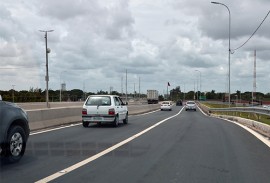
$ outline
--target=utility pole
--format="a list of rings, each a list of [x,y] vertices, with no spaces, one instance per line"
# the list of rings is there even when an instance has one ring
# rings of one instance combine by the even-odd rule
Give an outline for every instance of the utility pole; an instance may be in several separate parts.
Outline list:
[[[13,89],[12,95],[13,101],[14,104],[14,86],[15,86],[17,85],[12,85]]]
[[[134,85],[134,100],[136,96],[136,94],[135,91],[136,93],[135,88],[135,82]]]
[[[194,81],[194,101],[196,97],[195,96],[196,96],[195,93],[195,79]]]
[[[231,40],[230,42],[231,36],[231,15],[230,10],[228,6],[222,3],[218,2],[212,2],[210,3],[221,5],[225,7],[228,11],[229,15],[229,42],[228,57],[228,83],[229,93],[228,97],[229,107],[230,109],[231,104],[231,100],[230,96],[231,92],[230,87],[230,71],[231,73],[230,68],[230,59],[231,49],[230,44]]]
[[[254,99],[256,99],[256,50],[254,50],[254,65],[253,80],[253,85],[252,100],[252,107],[253,105]]]
[[[126,70],[126,105],[127,103],[127,68]]]
[[[45,78],[46,84],[46,102],[47,108],[51,107],[49,105],[49,99],[48,84],[49,80],[48,67],[48,53],[50,53],[50,50],[47,46],[47,34],[48,32],[52,32],[55,30],[38,30],[41,32],[45,32],[45,37],[44,35],[45,41],[45,46],[46,50],[45,48],[46,56],[46,74]]]
[[[86,96],[85,87],[85,81],[83,81],[83,92],[84,102],[86,100]]]
[[[123,75],[121,78],[121,94],[123,97]]]
[[[139,100],[140,98],[140,76],[139,78]]]

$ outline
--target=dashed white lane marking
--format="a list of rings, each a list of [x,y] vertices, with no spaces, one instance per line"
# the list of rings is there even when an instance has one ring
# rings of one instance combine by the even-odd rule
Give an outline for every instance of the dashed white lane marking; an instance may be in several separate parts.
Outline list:
[[[130,137],[123,141],[122,141],[115,145],[110,147],[107,149],[99,153],[84,160],[65,169],[59,171],[49,176],[37,181],[36,183],[42,183],[51,181],[64,175],[85,165],[105,155],[131,141],[142,135],[147,132],[165,122],[179,115],[183,109],[183,107],[178,113],[165,119],[161,121],[136,134]]]

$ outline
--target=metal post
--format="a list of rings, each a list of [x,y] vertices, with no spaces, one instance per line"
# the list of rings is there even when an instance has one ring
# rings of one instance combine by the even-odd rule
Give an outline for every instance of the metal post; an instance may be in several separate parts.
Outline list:
[[[59,101],[62,102],[62,87],[61,76],[63,72],[64,72],[66,71],[62,71],[60,74],[60,96]]]
[[[139,78],[139,100],[140,98],[140,76]]]
[[[199,100],[198,93],[198,75],[196,80],[197,86],[197,93],[196,91],[197,95],[197,100]],[[199,70],[194,70],[197,71]],[[195,81],[194,84],[195,85]],[[194,87],[195,87],[196,86],[194,86]]]
[[[126,105],[128,103],[127,100],[128,100],[127,93],[127,68],[126,71]]]
[[[44,36],[45,40],[45,47],[46,51],[45,49],[46,55],[46,74],[45,78],[46,84],[46,104],[47,108],[51,107],[49,105],[49,99],[48,84],[49,80],[48,67],[48,53],[50,53],[50,49],[47,48],[47,34],[48,32],[52,32],[54,30],[45,30],[47,31],[43,30],[38,30],[41,32],[45,32],[45,38]]]
[[[46,52],[46,102],[47,108],[49,108],[49,104],[48,101],[49,103],[49,99],[48,84],[49,80],[48,69],[48,55],[47,40],[47,30],[45,33],[45,38]]]
[[[12,85],[13,89],[12,97],[13,99],[13,104],[14,102],[14,86],[15,86],[17,85]]]
[[[231,93],[230,90],[230,57],[231,51],[230,44],[230,40],[231,34],[230,36],[231,32],[230,34],[231,30],[231,16],[230,9],[225,4],[217,2],[212,2],[210,3],[222,5],[227,8],[227,9],[229,13],[229,48],[228,53],[229,51],[228,57],[229,67],[228,72],[229,88],[229,97],[228,95],[229,106],[229,108],[231,104],[230,93]]]
[[[200,100],[201,98],[201,92],[202,94],[201,85],[201,71],[197,70],[194,70],[198,72],[199,72],[200,76]]]

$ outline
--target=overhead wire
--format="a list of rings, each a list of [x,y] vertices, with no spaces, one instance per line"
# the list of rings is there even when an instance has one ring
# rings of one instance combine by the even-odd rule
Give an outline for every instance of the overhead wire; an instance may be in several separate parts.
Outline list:
[[[270,12],[269,10],[268,12],[264,19],[263,20],[252,34],[242,45],[234,49],[230,50],[231,54],[232,54],[237,50],[244,46],[255,34],[264,22],[268,16]]]

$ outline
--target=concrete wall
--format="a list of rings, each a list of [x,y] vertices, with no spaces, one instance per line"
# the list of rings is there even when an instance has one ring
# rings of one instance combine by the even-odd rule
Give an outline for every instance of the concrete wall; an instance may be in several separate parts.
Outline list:
[[[37,130],[50,127],[68,124],[71,123],[80,122],[82,118],[81,116],[82,107],[75,106],[71,107],[54,108],[44,109],[26,110],[28,115],[29,121],[29,125],[31,130]],[[130,115],[134,115],[148,112],[159,109],[160,107],[159,103],[154,105],[134,105],[128,106],[129,114]]]

